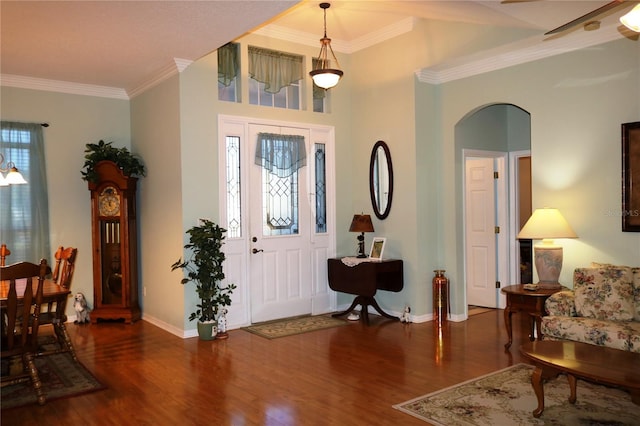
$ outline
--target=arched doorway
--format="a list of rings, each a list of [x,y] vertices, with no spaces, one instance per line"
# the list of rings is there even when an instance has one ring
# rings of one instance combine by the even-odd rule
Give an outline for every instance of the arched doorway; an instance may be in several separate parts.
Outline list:
[[[520,167],[521,159],[530,157],[531,126],[529,113],[513,104],[491,104],[471,112],[456,125],[456,153],[461,157],[463,221],[465,299],[468,305],[504,308],[504,303],[499,288],[519,281],[518,273],[520,260],[519,244],[515,237],[519,229],[520,205],[519,199],[522,192],[519,188],[520,172],[527,172],[524,167]],[[530,199],[530,192],[522,194]]]

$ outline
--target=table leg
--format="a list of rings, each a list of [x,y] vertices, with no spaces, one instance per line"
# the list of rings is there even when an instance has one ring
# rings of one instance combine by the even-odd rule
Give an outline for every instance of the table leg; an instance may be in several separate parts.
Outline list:
[[[570,374],[567,374],[567,377],[570,388],[570,394],[569,401],[572,405],[576,402],[577,398],[577,394],[576,389],[577,381],[576,377]]]
[[[544,393],[542,381],[543,379],[543,373],[541,367],[536,367],[535,371],[532,373],[531,380],[532,385],[537,398],[538,403],[538,407],[533,411],[533,415],[536,419],[540,417],[544,409]]]
[[[374,309],[384,317],[398,321],[399,321],[399,318],[391,315],[383,311],[376,301],[372,296],[369,301],[370,305],[374,307]]]
[[[345,315],[351,312],[355,309],[356,306],[360,304],[360,298],[359,296],[355,298],[354,299],[351,305],[347,310],[340,312],[332,314],[332,317],[337,317]]]
[[[536,330],[537,336],[537,340],[542,341],[543,339],[542,340],[541,326],[542,318],[540,315],[536,315],[535,318]]]
[[[536,320],[534,315],[532,314],[530,314],[530,332],[529,339],[530,341],[534,341],[535,340],[535,336]]]
[[[505,345],[505,349],[508,350],[512,344],[512,325],[511,321],[512,313],[508,304],[504,311],[504,320],[507,333],[508,337],[508,341]]]

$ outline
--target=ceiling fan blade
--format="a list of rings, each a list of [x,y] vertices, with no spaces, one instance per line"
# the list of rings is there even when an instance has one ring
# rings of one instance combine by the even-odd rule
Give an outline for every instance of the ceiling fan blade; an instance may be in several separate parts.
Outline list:
[[[558,33],[581,24],[589,21],[601,14],[622,4],[626,0],[614,0],[607,4],[586,14],[563,25],[547,32],[543,35],[548,35]]]

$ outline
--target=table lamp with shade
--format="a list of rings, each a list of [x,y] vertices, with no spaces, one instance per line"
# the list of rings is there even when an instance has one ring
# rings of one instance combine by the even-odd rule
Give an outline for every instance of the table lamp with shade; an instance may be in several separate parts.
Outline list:
[[[364,232],[374,232],[374,228],[371,219],[371,215],[359,214],[355,214],[352,220],[349,231],[352,232],[357,232],[362,233],[357,237],[358,243],[358,258],[366,258],[367,256],[364,250],[364,238],[365,240]]]
[[[563,248],[555,244],[553,240],[559,238],[577,238],[576,234],[561,214],[557,209],[544,207],[546,208],[536,209],[529,219],[523,227],[517,237],[519,239],[542,240],[540,244],[534,246],[534,256],[536,269],[539,280],[538,285],[542,288],[560,288],[561,286],[558,281],[562,267],[563,255]]]

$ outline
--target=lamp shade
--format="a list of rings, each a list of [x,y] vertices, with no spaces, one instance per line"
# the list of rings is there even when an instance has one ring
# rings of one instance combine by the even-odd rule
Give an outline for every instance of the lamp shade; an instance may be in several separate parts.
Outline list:
[[[353,218],[349,230],[351,232],[374,232],[374,228],[371,220],[371,216],[362,214],[360,215],[356,214]]]
[[[309,72],[315,84],[316,85],[324,89],[328,89],[336,86],[340,79],[343,74],[342,70],[334,69],[320,69]]]
[[[568,223],[557,209],[544,207],[546,208],[536,209],[532,215],[523,227],[517,237],[519,239],[545,239],[568,238],[576,238],[578,237]]]
[[[620,18],[620,22],[625,26],[635,32],[640,32],[640,4],[634,7],[631,11],[624,15]]]
[[[10,168],[9,172],[5,178],[5,180],[8,184],[12,185],[17,184],[26,184],[27,182],[22,175],[15,166]]]

